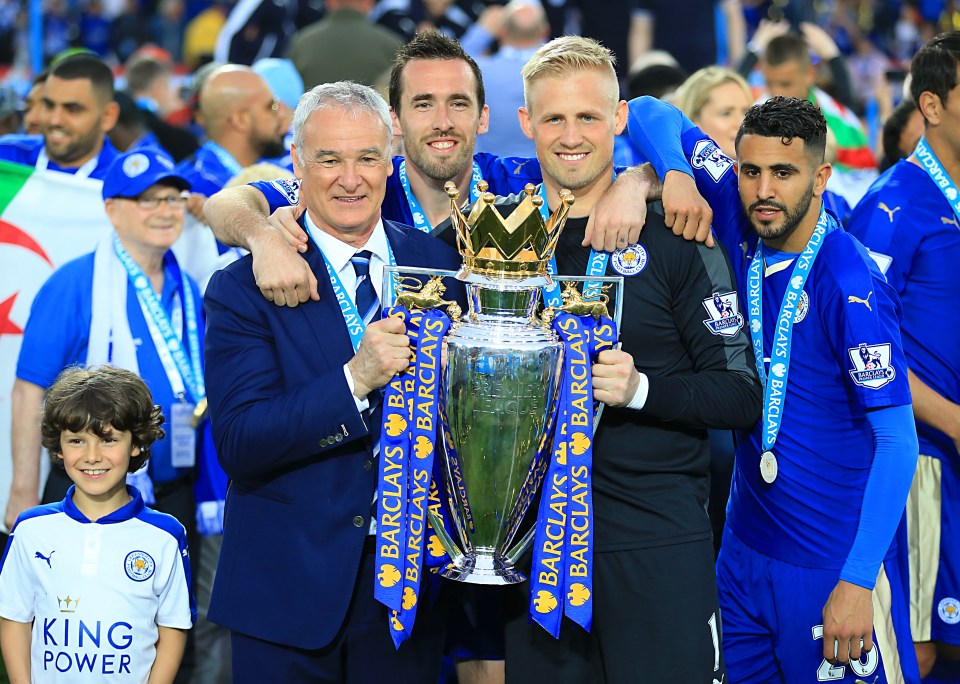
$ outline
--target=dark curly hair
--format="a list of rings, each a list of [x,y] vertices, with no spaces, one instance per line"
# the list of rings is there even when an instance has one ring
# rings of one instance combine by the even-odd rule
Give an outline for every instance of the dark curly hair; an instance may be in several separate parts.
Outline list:
[[[809,101],[795,98],[777,96],[749,108],[738,131],[736,139],[736,147],[739,153],[740,141],[745,134],[779,138],[787,146],[797,137],[805,142],[805,153],[817,164],[823,163],[827,135],[827,130],[825,118],[819,108]]]
[[[914,101],[918,106],[920,95],[924,92],[930,92],[940,98],[942,105],[946,105],[949,94],[958,84],[957,68],[960,63],[960,32],[951,32],[938,35],[925,44],[916,54],[911,61],[910,72],[910,92]]]
[[[129,431],[132,435],[132,446],[140,448],[140,454],[130,459],[128,472],[134,472],[140,469],[149,457],[152,443],[164,437],[164,417],[160,407],[154,405],[152,395],[143,381],[134,372],[110,366],[92,368],[72,367],[65,369],[47,391],[41,419],[41,433],[42,445],[47,448],[54,462],[62,466],[61,434],[65,431],[80,432],[87,430],[103,438],[112,428],[120,432]]]
[[[456,40],[446,37],[434,30],[420,32],[408,43],[399,48],[394,59],[389,82],[389,103],[395,112],[399,115],[402,92],[402,72],[410,61],[418,59],[438,61],[462,60],[467,63],[474,75],[476,87],[477,107],[482,108],[485,103],[485,92],[480,68],[476,62],[462,47]]]

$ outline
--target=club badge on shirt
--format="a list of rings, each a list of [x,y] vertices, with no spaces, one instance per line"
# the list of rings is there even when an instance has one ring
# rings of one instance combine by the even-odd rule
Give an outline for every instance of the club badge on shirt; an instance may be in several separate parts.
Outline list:
[[[124,563],[124,568],[127,575],[130,579],[139,582],[144,581],[153,576],[156,567],[154,559],[147,553],[138,549],[127,554]]]
[[[895,369],[890,365],[891,353],[891,347],[890,343],[870,345],[861,342],[857,347],[847,349],[854,367],[849,372],[852,378],[857,385],[873,389],[879,389],[892,381],[896,375]]]
[[[809,310],[809,297],[805,289],[801,293],[794,317],[794,324],[798,324],[804,320]]]
[[[737,293],[735,291],[722,293],[715,292],[711,296],[701,301],[711,318],[702,321],[712,334],[727,337],[733,337],[739,332],[744,323],[743,315],[739,312]]]
[[[647,253],[643,246],[637,243],[624,248],[616,250],[613,254],[611,260],[612,266],[614,270],[624,276],[634,276],[641,272],[645,267],[647,263]]]

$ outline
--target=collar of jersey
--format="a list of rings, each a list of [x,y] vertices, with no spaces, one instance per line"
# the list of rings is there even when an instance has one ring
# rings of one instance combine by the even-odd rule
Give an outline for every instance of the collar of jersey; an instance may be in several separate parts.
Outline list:
[[[144,510],[145,506],[140,492],[135,488],[127,485],[127,491],[132,498],[130,502],[113,512],[95,521],[90,521],[76,506],[73,501],[73,494],[75,490],[75,485],[70,485],[63,503],[64,512],[71,518],[81,523],[108,524],[123,522],[135,518]]]

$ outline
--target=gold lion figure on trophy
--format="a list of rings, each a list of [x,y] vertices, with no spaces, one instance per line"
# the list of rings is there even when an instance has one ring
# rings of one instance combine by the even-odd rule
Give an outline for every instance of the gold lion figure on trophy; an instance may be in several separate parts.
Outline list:
[[[541,320],[548,326],[560,311],[566,312],[576,316],[593,316],[598,323],[601,317],[609,316],[608,310],[609,298],[606,293],[612,285],[603,285],[596,297],[585,299],[577,287],[577,283],[573,281],[566,281],[561,296],[563,303],[560,307],[547,307],[541,315]]]
[[[415,308],[428,310],[445,306],[450,317],[453,321],[458,321],[462,313],[462,309],[456,301],[442,299],[446,289],[441,276],[431,276],[425,284],[421,285],[420,281],[415,278],[402,276],[396,276],[396,304],[401,305],[410,310]]]

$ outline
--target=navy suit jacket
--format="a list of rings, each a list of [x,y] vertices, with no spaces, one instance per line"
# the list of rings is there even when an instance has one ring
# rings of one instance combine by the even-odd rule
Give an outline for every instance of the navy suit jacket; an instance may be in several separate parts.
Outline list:
[[[355,354],[318,248],[311,241],[304,256],[318,278],[320,301],[309,301],[295,308],[277,306],[265,299],[255,284],[249,255],[213,275],[206,292],[206,382],[213,432],[221,463],[230,480],[226,502],[224,538],[209,611],[210,620],[251,637],[298,648],[315,649],[328,645],[340,630],[353,595],[364,541],[368,531],[378,469],[372,451],[381,426],[367,425],[356,407],[342,367]],[[412,228],[383,221],[397,265],[455,269],[461,264],[457,253],[447,245]]]

